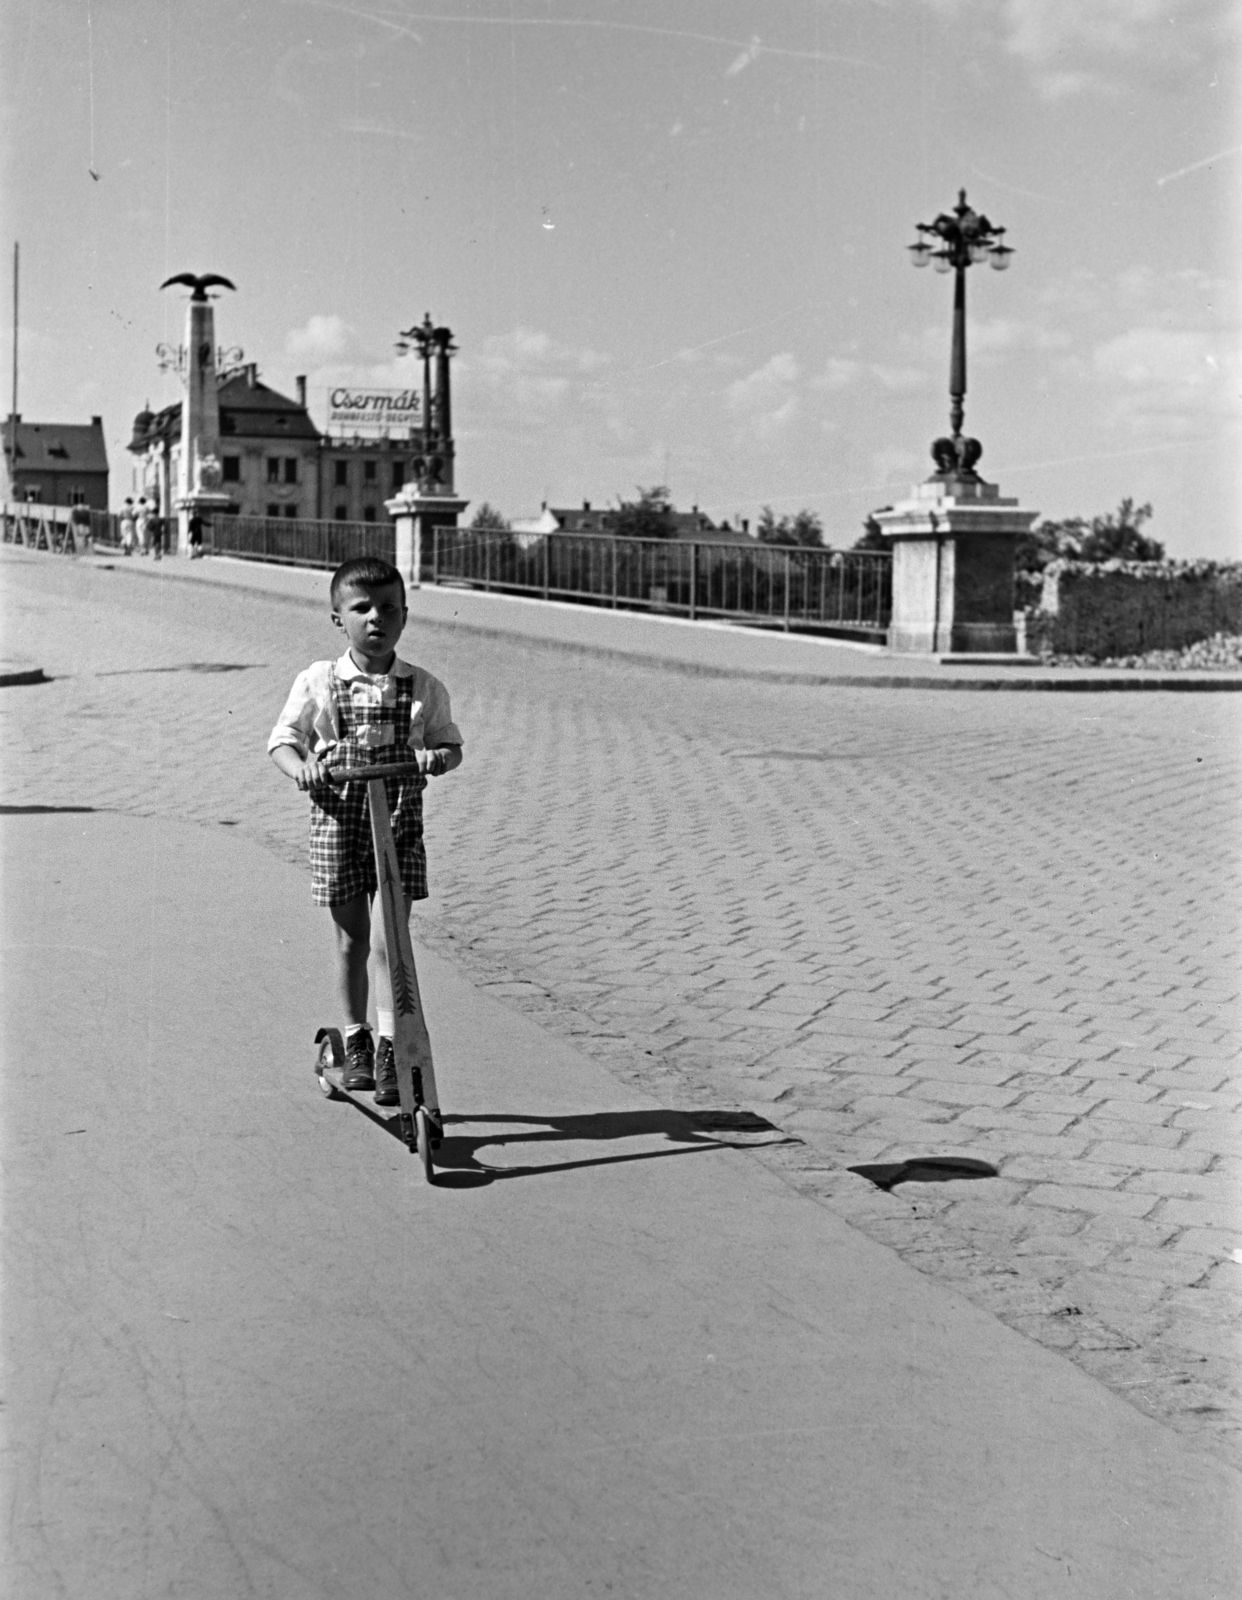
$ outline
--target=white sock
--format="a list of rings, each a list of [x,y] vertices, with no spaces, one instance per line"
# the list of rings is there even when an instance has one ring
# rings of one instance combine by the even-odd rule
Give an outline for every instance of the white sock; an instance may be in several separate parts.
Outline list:
[[[377,1008],[377,1031],[379,1036],[391,1040],[394,1035],[394,1015],[392,1011]]]
[[[367,1024],[363,1023],[348,1024],[345,1029],[345,1038],[347,1041],[360,1031],[367,1031]]]

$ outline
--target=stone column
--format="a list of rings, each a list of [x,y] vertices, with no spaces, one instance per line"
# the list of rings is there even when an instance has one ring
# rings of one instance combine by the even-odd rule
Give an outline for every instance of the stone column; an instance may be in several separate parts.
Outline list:
[[[1014,619],[1014,549],[1018,537],[1029,529],[1039,512],[1021,509],[1017,500],[1000,497],[999,488],[968,471],[939,474],[914,488],[911,498],[873,514],[883,533],[893,539],[893,607],[888,646],[895,650],[944,654],[1014,654],[1018,648]]]
[[[433,540],[432,529],[437,526],[456,527],[458,518],[470,502],[450,495],[426,495],[421,493],[416,483],[412,483],[398,495],[384,504],[396,527],[396,567],[401,573],[408,588],[420,588],[423,575],[430,568]]]
[[[219,460],[219,408],[215,356],[214,316],[212,303],[204,297],[190,299],[187,311],[185,392],[183,397],[176,505],[178,516],[178,550],[184,554],[188,548],[189,519],[196,510],[202,517],[221,512],[230,502],[229,496],[220,492],[221,472]]]

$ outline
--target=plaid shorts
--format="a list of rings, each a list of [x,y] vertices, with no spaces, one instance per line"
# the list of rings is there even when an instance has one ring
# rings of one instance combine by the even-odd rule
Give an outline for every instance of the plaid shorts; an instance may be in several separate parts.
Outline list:
[[[313,902],[323,907],[339,904],[361,893],[374,894],[378,889],[366,783],[353,781],[341,789],[333,789],[312,798],[310,845]],[[428,897],[426,862],[423,834],[421,786],[426,780],[399,778],[385,780],[385,784],[403,886],[408,897],[414,900]]]
[[[311,796],[310,851],[313,903],[322,906],[338,905],[362,893],[376,894],[377,880],[366,783],[358,781]],[[381,764],[407,749],[412,712],[412,681],[396,679],[394,705],[367,704],[363,697],[354,697],[332,672],[332,683],[340,741],[333,754],[332,765],[364,766]],[[403,888],[411,900],[428,897],[421,796],[427,781],[420,773],[384,780]],[[393,730],[388,744],[376,747],[366,743],[361,731],[371,725]]]

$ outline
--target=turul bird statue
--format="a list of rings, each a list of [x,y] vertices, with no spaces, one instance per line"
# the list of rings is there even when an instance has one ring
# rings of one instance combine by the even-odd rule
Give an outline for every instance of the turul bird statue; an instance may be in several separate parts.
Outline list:
[[[236,286],[227,278],[217,274],[195,275],[187,272],[168,278],[160,287],[161,289],[177,284],[183,284],[193,288],[192,300],[199,302],[206,301],[208,297],[206,292],[208,288],[217,285],[234,291]]]

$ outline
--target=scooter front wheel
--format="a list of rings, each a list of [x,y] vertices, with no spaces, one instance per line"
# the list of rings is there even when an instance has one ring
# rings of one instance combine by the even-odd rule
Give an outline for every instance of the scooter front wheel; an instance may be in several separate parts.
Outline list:
[[[435,1170],[432,1155],[432,1123],[425,1107],[420,1105],[415,1112],[415,1124],[418,1150],[421,1159],[425,1179],[429,1185],[435,1183]]]

